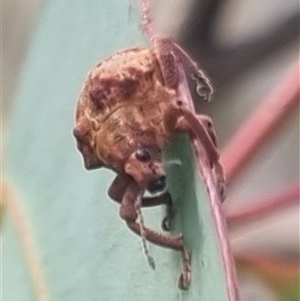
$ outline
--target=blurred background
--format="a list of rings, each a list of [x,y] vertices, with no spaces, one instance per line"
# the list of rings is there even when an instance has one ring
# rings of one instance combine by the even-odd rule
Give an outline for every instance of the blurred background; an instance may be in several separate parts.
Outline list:
[[[191,55],[209,75],[215,87],[213,102],[206,104],[196,101],[197,110],[213,117],[221,150],[225,147],[247,118],[261,105],[263,100],[285,77],[288,71],[299,59],[299,2],[295,0],[246,0],[242,1],[234,0],[170,0],[166,1],[152,0],[152,6],[155,22],[163,34],[174,37]],[[226,206],[231,207],[249,200],[255,200],[272,192],[278,191],[299,180],[299,111],[297,108],[265,147],[261,150],[229,188]],[[5,135],[13,107],[14,96],[22,66],[42,1],[36,0],[2,0],[2,64],[2,75],[2,87],[3,131]],[[260,254],[294,260],[299,258],[299,205],[294,205],[256,221],[231,230],[231,237],[234,250],[239,253]],[[246,273],[241,280],[243,284],[243,300],[280,300],[265,280]]]

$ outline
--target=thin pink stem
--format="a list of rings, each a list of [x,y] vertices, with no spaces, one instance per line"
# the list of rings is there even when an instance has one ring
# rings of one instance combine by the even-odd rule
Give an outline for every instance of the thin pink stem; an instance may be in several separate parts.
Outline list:
[[[285,287],[290,284],[295,282],[296,279],[299,278],[299,259],[295,258],[278,256],[270,254],[236,254],[235,258],[238,265],[242,267],[246,267],[258,273],[262,276],[277,288],[281,287]]]
[[[269,195],[257,200],[253,201],[247,201],[245,205],[241,205],[228,210],[227,219],[230,225],[238,225],[242,223],[252,221],[265,216],[286,207],[297,204],[299,203],[300,193],[300,187],[299,183],[294,183],[283,190],[274,194]]]
[[[153,21],[150,15],[150,5],[149,0],[138,0],[138,3],[141,14],[142,20],[142,28],[144,35],[150,40],[148,41],[153,41],[157,35],[158,34],[153,22]]]
[[[223,163],[228,184],[232,182],[240,173],[253,157],[262,147],[275,132],[279,126],[283,123],[290,114],[299,104],[299,63],[296,64],[288,74],[280,85],[263,101],[261,106],[257,110],[244,124],[225,148],[221,154],[221,158]]]
[[[208,163],[209,162],[206,150],[201,141],[194,141],[193,145],[197,158],[198,167],[203,176],[204,181],[208,189],[210,198],[210,205],[212,214],[214,221],[219,242],[219,246],[223,262],[227,286],[228,298],[231,301],[240,301],[236,273],[235,266],[227,232],[227,228],[224,216],[221,209],[221,204],[222,202],[219,190],[216,186],[215,179],[211,167]],[[157,32],[149,15],[149,0],[138,0],[141,10],[144,34],[152,41],[160,35]],[[183,68],[180,63],[177,66],[180,73],[180,77],[178,90],[178,94],[183,103],[188,108],[194,113],[194,107]]]
[[[194,140],[193,145],[197,161],[199,171],[202,173],[204,181],[209,193],[211,213],[213,217],[218,240],[224,267],[229,301],[239,301],[240,299],[235,265],[229,240],[226,222],[225,219],[224,214],[221,207],[222,201],[219,191],[216,186],[215,179],[210,165],[209,164],[208,155],[202,141]],[[193,112],[195,112],[192,99],[185,75],[184,71],[181,65],[178,65],[181,80],[178,89],[179,95],[185,105]]]
[[[7,182],[0,182],[3,190],[3,202],[4,210],[8,210],[7,211],[14,225],[19,238],[20,243],[22,247],[27,263],[34,289],[36,300],[41,301],[49,301],[49,296],[46,282],[43,275],[43,272],[35,244],[30,223],[26,216],[25,211],[14,190]]]

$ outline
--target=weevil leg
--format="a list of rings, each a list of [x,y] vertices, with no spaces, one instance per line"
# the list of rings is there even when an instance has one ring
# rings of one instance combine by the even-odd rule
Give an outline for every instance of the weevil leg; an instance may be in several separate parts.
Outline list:
[[[164,194],[158,196],[152,197],[142,197],[141,207],[149,207],[162,205],[166,205],[166,215],[162,222],[162,229],[166,231],[170,231],[172,229],[174,222],[175,211],[171,196],[169,192],[165,192]],[[130,178],[122,175],[118,175],[113,182],[109,189],[108,194],[111,198],[119,203],[122,203],[122,199],[125,191],[132,181]]]
[[[143,236],[148,241],[160,246],[180,251],[182,256],[182,270],[179,279],[179,287],[182,289],[187,289],[191,278],[190,261],[189,256],[184,246],[182,235],[176,236],[166,236],[150,229],[146,227],[141,228],[141,225],[137,221],[138,215],[135,206],[137,197],[140,192],[140,187],[134,182],[119,175],[118,174],[109,191],[109,195],[119,202],[121,198],[120,217],[125,220],[129,228],[134,232],[140,236]],[[150,198],[144,198],[145,206],[150,205]],[[163,199],[167,200],[171,201],[169,193],[166,193]],[[116,191],[117,187],[119,187],[120,191]],[[120,198],[121,193],[124,195]]]
[[[177,236],[166,236],[150,229],[146,227],[144,229],[145,239],[146,237],[147,241],[152,242],[152,243],[163,247],[181,251],[183,248],[183,238],[181,235]],[[129,228],[134,232],[139,235],[141,235],[141,231],[140,226],[136,221],[132,220],[126,220],[126,222]]]
[[[196,83],[196,91],[198,95],[202,97],[205,102],[209,102],[213,93],[213,88],[209,78],[207,76],[199,67],[195,61],[180,47],[177,43],[173,42],[174,48],[176,53],[180,58],[183,64],[188,70],[190,76]]]
[[[166,127],[172,132],[177,132],[188,133],[192,139],[196,139],[200,141],[204,147],[205,147],[209,162],[211,166],[219,160],[219,153],[213,140],[202,118],[198,118],[194,113],[180,106],[172,106],[166,114],[164,121]]]
[[[204,124],[191,112],[187,110],[181,110],[183,114],[180,118],[179,117],[175,126],[175,131],[182,132],[186,132],[190,135],[192,139],[197,139],[202,142],[207,152],[208,157],[211,168],[219,159],[219,153],[212,140]]]
[[[171,39],[167,38],[159,38],[155,39],[154,44],[156,55],[158,59],[164,82],[164,85],[171,88],[175,90],[177,89],[180,77],[179,78],[178,65],[177,67],[178,59],[174,50],[173,43]]]
[[[120,214],[121,218],[125,220],[130,229],[139,235],[141,234],[140,224],[136,222],[137,218],[137,213],[135,207],[135,203],[138,196],[140,192],[140,188],[137,183],[133,182],[129,185],[128,185],[123,195],[120,210]],[[151,242],[158,245],[168,248],[179,250],[183,248],[182,236],[176,236],[172,237],[164,235],[144,227],[144,234],[146,239]]]
[[[159,205],[166,205],[166,216],[163,218],[161,226],[164,231],[170,231],[173,227],[174,223],[175,211],[174,205],[170,194],[169,192],[165,192],[164,194],[158,196],[152,197],[146,197],[142,198],[142,207],[147,207]]]
[[[214,164],[215,183],[217,184],[218,188],[221,198],[222,202],[224,201],[226,197],[225,178],[224,172],[222,164],[218,161]],[[217,141],[216,134],[212,120],[209,116],[205,115],[200,115],[200,114],[196,116],[199,120],[205,126],[210,137],[215,146],[216,148],[217,146]]]
[[[166,115],[164,122],[166,127],[171,131],[175,132],[179,132],[188,133],[192,139],[200,140],[206,151],[208,158],[209,163],[213,171],[214,175],[214,180],[218,188],[220,196],[223,202],[225,198],[225,178],[222,166],[219,161],[219,153],[217,149],[217,144],[215,132],[212,121],[211,121],[210,117],[203,115],[195,115],[190,111],[183,108],[179,106],[173,106]]]
[[[198,67],[196,62],[176,43],[172,39],[168,38],[157,38],[154,42],[156,52],[165,83],[165,85],[172,88],[176,90],[178,85],[179,77],[179,73],[177,68],[178,61],[180,61],[188,71],[188,72],[191,77],[196,83],[196,91],[199,96],[203,97],[204,101],[208,102],[211,100],[211,96],[213,92],[213,88],[209,79],[202,70]]]
[[[178,118],[175,128],[176,131],[185,132],[189,133],[192,139],[199,139],[205,147],[209,162],[213,172],[214,177],[214,181],[218,189],[222,203],[225,199],[225,178],[223,168],[219,160],[219,153],[217,148],[217,144],[215,131],[210,117],[204,115],[200,115],[196,116],[191,112],[184,109],[180,109],[182,112],[182,116]]]
[[[111,199],[121,204],[123,196],[125,192],[125,191],[132,181],[129,177],[121,175],[117,175],[113,182],[112,183],[108,191],[108,194]]]
[[[218,188],[221,199],[223,202],[225,199],[225,178],[222,165],[219,161],[219,153],[217,149],[217,141],[215,131],[210,117],[203,115],[196,115],[192,112],[180,106],[172,106],[166,115],[164,120],[165,126],[169,131],[174,132],[188,133],[192,139],[200,140],[205,149],[207,154],[208,162],[212,169],[214,176],[214,180]]]
[[[216,134],[212,120],[209,116],[201,114],[197,114],[197,118],[198,118],[200,123],[202,123],[205,127],[215,147],[217,147],[217,141]]]
[[[186,248],[184,246],[182,250],[181,249],[182,263],[182,270],[178,280],[178,286],[183,290],[187,290],[190,284],[191,278],[191,274],[190,257]]]
[[[172,230],[174,226],[175,212],[175,208],[172,200],[170,195],[169,199],[168,197],[168,201],[166,204],[166,215],[163,219],[161,225],[162,229],[165,231],[170,231]]]
[[[134,182],[128,177],[121,175],[117,175],[110,187],[108,191],[108,194],[111,198],[119,203],[123,202],[122,201],[123,196],[128,186]],[[166,192],[158,196],[152,197],[143,197],[142,200],[142,207],[149,207],[163,205],[171,206],[173,205],[170,193]]]

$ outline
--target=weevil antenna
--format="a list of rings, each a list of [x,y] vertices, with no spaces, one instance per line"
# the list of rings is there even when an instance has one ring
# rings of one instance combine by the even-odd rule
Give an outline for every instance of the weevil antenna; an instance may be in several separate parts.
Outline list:
[[[135,209],[138,216],[138,222],[140,226],[140,233],[142,244],[142,248],[145,255],[147,259],[148,263],[152,269],[155,269],[155,262],[152,256],[150,255],[146,239],[145,234],[144,224],[144,220],[141,209],[142,196],[142,192],[138,197],[135,203]]]
[[[183,165],[182,164],[182,161],[179,159],[172,159],[170,160],[169,160],[163,163],[163,166],[166,167],[174,165],[179,166]]]

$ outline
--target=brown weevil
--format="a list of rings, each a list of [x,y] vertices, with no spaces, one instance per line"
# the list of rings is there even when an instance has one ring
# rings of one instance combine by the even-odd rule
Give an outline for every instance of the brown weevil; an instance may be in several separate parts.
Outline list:
[[[168,248],[180,251],[182,255],[182,270],[179,280],[179,285],[183,290],[188,287],[190,280],[190,259],[184,244],[182,236],[169,236],[161,234],[144,226],[141,220],[140,208],[146,206],[166,205],[168,214],[163,221],[163,229],[168,231],[172,223],[173,213],[171,196],[169,192],[164,192],[166,187],[166,175],[162,158],[162,153],[173,133],[186,133],[193,139],[200,139],[206,150],[211,166],[218,163],[219,156],[216,146],[216,139],[211,120],[208,116],[194,114],[184,106],[177,92],[179,81],[178,63],[185,66],[197,84],[197,92],[205,101],[209,101],[212,93],[212,87],[207,77],[178,45],[168,38],[160,38],[155,41],[154,47],[149,49],[139,48],[133,48],[117,52],[99,64],[89,73],[78,101],[76,112],[76,125],[74,129],[74,135],[77,141],[77,146],[83,157],[85,166],[88,170],[103,167],[116,171],[117,175],[108,192],[109,196],[120,204],[120,217],[125,220],[129,228],[149,242]],[[154,197],[144,197],[145,190],[149,192]]]

